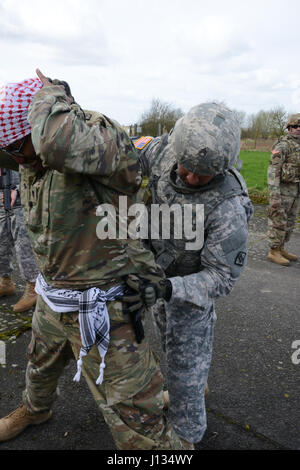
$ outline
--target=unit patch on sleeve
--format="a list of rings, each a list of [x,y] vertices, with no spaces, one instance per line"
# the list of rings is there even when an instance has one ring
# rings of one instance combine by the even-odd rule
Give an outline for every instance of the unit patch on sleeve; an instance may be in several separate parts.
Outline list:
[[[134,142],[135,149],[136,148],[137,150],[141,150],[154,138],[150,136],[143,136]]]
[[[243,266],[245,261],[246,256],[246,252],[240,251],[237,255],[235,259],[235,264],[239,266]]]

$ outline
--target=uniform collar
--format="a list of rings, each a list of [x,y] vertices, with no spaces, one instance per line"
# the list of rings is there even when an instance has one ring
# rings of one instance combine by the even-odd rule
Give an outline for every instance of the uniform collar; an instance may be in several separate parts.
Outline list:
[[[180,193],[187,194],[203,192],[213,189],[218,186],[223,182],[225,178],[225,174],[219,174],[214,177],[209,183],[195,187],[192,187],[185,184],[183,180],[179,177],[177,173],[177,168],[178,166],[176,162],[171,169],[169,176],[169,182],[175,190],[175,191]]]

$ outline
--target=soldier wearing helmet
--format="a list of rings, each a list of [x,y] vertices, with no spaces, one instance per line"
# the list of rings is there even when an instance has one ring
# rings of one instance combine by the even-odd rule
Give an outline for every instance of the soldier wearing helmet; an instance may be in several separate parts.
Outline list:
[[[270,162],[268,170],[269,204],[268,213],[268,242],[270,249],[267,258],[270,261],[283,266],[289,266],[291,261],[296,261],[298,257],[294,254],[289,252],[285,249],[285,244],[289,241],[296,223],[299,208],[300,158],[300,113],[289,116],[286,126],[288,133],[280,137],[274,145],[272,149]]]
[[[240,126],[233,112],[223,105],[212,103],[196,105],[183,117],[177,121],[172,132],[153,139],[144,137],[135,142],[144,175],[149,177],[148,187],[144,195],[144,202],[148,199],[149,217],[151,222],[152,204],[185,207],[189,205],[193,212],[192,226],[197,228],[197,207],[205,208],[202,227],[203,245],[190,249],[185,232],[180,240],[171,229],[169,239],[152,239],[148,242],[157,262],[162,266],[169,282],[168,294],[162,299],[160,293],[149,285],[144,292],[150,306],[157,300],[152,310],[154,322],[161,336],[166,359],[165,379],[170,398],[169,416],[177,433],[191,445],[201,440],[206,429],[205,395],[212,352],[213,334],[216,317],[214,306],[215,300],[230,293],[245,267],[247,256],[248,223],[253,211],[244,180],[235,168],[240,150]],[[178,217],[173,217],[171,222],[175,227]]]

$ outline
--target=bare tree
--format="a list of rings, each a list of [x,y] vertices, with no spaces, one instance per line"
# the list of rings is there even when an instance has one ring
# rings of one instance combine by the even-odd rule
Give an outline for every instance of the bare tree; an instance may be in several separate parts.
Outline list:
[[[271,110],[270,113],[270,132],[272,137],[279,137],[284,134],[285,130],[285,126],[288,118],[288,114],[284,108],[280,106],[278,106],[278,107]]]
[[[285,125],[287,118],[287,114],[283,107],[279,107],[266,111],[262,110],[255,114],[248,116],[247,122],[246,126],[242,130],[242,138],[250,138],[254,139],[254,148],[256,148],[257,139],[261,138],[264,139],[270,138],[279,137],[284,133],[285,129]]]
[[[245,126],[246,120],[246,112],[240,110],[232,109],[232,111],[236,117],[239,123],[241,128],[243,128]]]
[[[179,118],[183,116],[183,112],[180,108],[176,108],[171,104],[167,102],[164,102],[157,98],[153,98],[152,102],[149,110],[144,112],[139,119],[139,123],[142,127],[142,131],[144,135],[149,135],[156,136],[162,132],[169,132],[173,128],[175,123]]]

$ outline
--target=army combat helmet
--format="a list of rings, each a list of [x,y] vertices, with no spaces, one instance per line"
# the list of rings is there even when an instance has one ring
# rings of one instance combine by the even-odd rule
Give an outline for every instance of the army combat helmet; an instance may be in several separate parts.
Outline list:
[[[291,127],[289,126],[300,125],[300,114],[298,113],[299,114],[294,114],[289,117],[286,125],[286,129],[287,128]]]
[[[197,105],[190,109],[187,114],[177,121],[169,140],[172,150],[178,163],[182,165],[185,169],[193,173],[201,175],[214,175],[225,172],[224,170],[231,168],[237,163],[240,150],[240,125],[236,116],[233,112],[224,105],[212,102]]]

